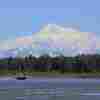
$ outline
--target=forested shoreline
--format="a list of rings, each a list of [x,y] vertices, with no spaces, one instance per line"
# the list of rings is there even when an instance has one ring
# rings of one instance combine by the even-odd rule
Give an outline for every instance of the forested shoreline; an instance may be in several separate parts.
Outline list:
[[[47,72],[52,73],[53,71],[56,72],[63,74],[66,73],[99,73],[100,71],[100,56],[99,54],[83,55],[85,54],[74,56],[76,57],[65,57],[64,55],[60,55],[55,57],[52,57],[47,54],[44,54],[37,58],[37,57],[31,55],[24,57],[23,58],[19,57],[14,58],[12,57],[1,59],[0,60],[0,73],[4,73],[4,71],[6,75],[7,72],[14,72],[18,73],[19,71],[32,73],[37,72]]]

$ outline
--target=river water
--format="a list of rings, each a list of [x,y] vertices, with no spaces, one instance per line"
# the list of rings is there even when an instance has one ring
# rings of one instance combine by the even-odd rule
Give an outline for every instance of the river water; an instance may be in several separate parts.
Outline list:
[[[12,78],[6,79],[2,79],[4,78],[0,79],[0,100],[100,100],[100,79],[68,79],[62,78],[64,79],[50,78],[37,78],[22,80],[17,80]]]

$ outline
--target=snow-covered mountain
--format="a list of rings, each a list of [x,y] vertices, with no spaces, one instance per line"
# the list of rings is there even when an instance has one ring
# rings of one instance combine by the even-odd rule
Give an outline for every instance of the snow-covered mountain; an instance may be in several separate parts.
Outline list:
[[[66,26],[68,27],[64,27],[54,24],[46,24],[48,25],[44,25],[42,29],[40,29],[40,31],[34,34],[33,35],[33,41],[32,45],[24,47],[21,47],[16,49],[18,57],[19,56],[25,56],[31,54],[37,56],[41,55],[46,53],[52,56],[55,56],[61,54],[63,52],[63,48],[55,47],[51,46],[54,45],[51,43],[53,43],[52,39],[56,41],[56,37],[57,37],[59,36],[56,36],[58,33],[60,38],[62,34],[62,33],[69,32],[78,32],[78,30],[74,28],[70,27]]]
[[[51,49],[47,48],[49,49],[41,48],[36,48],[28,47],[26,48],[17,48],[14,50],[12,51],[15,52],[16,50],[16,55],[19,56],[23,57],[26,56],[27,56],[31,54],[34,56],[39,57],[41,55],[45,54],[49,54],[51,56],[57,56],[61,54],[61,50],[57,49]]]
[[[49,25],[44,25],[44,26],[36,35],[36,37],[34,37],[33,41],[37,41],[39,43],[36,45],[40,45],[40,47],[45,48],[48,46],[50,48],[52,48],[48,51],[53,51],[53,52],[49,52],[50,54],[54,52],[58,52],[58,53],[56,54],[61,53],[67,56],[72,56],[76,55],[80,53],[94,53],[96,48],[96,44],[95,33],[87,32],[81,32],[78,28],[71,26],[63,26],[65,27],[55,24],[47,24]],[[55,51],[56,50],[58,51]]]
[[[10,41],[8,48],[9,46],[9,50],[0,51],[0,57],[17,56],[26,56],[30,54],[35,55],[33,56],[38,56],[42,54],[48,54],[52,56],[57,56],[55,55],[64,54],[66,56],[72,56],[81,53],[94,53],[96,48],[95,47],[95,42],[96,44],[94,37],[95,39],[95,34],[93,34],[89,32],[80,32],[80,30],[74,27],[70,26],[62,26],[55,24],[47,24],[42,27],[39,32],[31,34],[33,35],[31,36],[17,37],[17,41],[15,45],[13,44],[15,43]],[[10,49],[10,44],[13,43],[11,46],[11,48]],[[16,44],[16,48],[15,46]]]
[[[44,26],[41,30],[40,32],[44,32],[55,33],[59,33],[72,32],[78,32],[80,30],[73,26],[67,26],[69,25],[64,26],[60,26],[56,24],[46,24],[48,25],[44,25]]]

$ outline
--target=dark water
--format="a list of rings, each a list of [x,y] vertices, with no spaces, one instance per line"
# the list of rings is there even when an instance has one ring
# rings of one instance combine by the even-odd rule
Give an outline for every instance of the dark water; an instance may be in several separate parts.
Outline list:
[[[0,79],[0,100],[100,100],[100,80],[98,79],[29,79],[21,81],[14,79]]]

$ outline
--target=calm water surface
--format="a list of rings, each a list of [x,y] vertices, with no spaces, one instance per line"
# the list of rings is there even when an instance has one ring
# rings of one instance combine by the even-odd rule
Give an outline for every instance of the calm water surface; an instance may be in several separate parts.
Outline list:
[[[100,79],[47,79],[49,78],[40,79],[35,78],[33,79],[22,80],[10,79],[0,79],[0,100],[90,100],[100,100]]]

